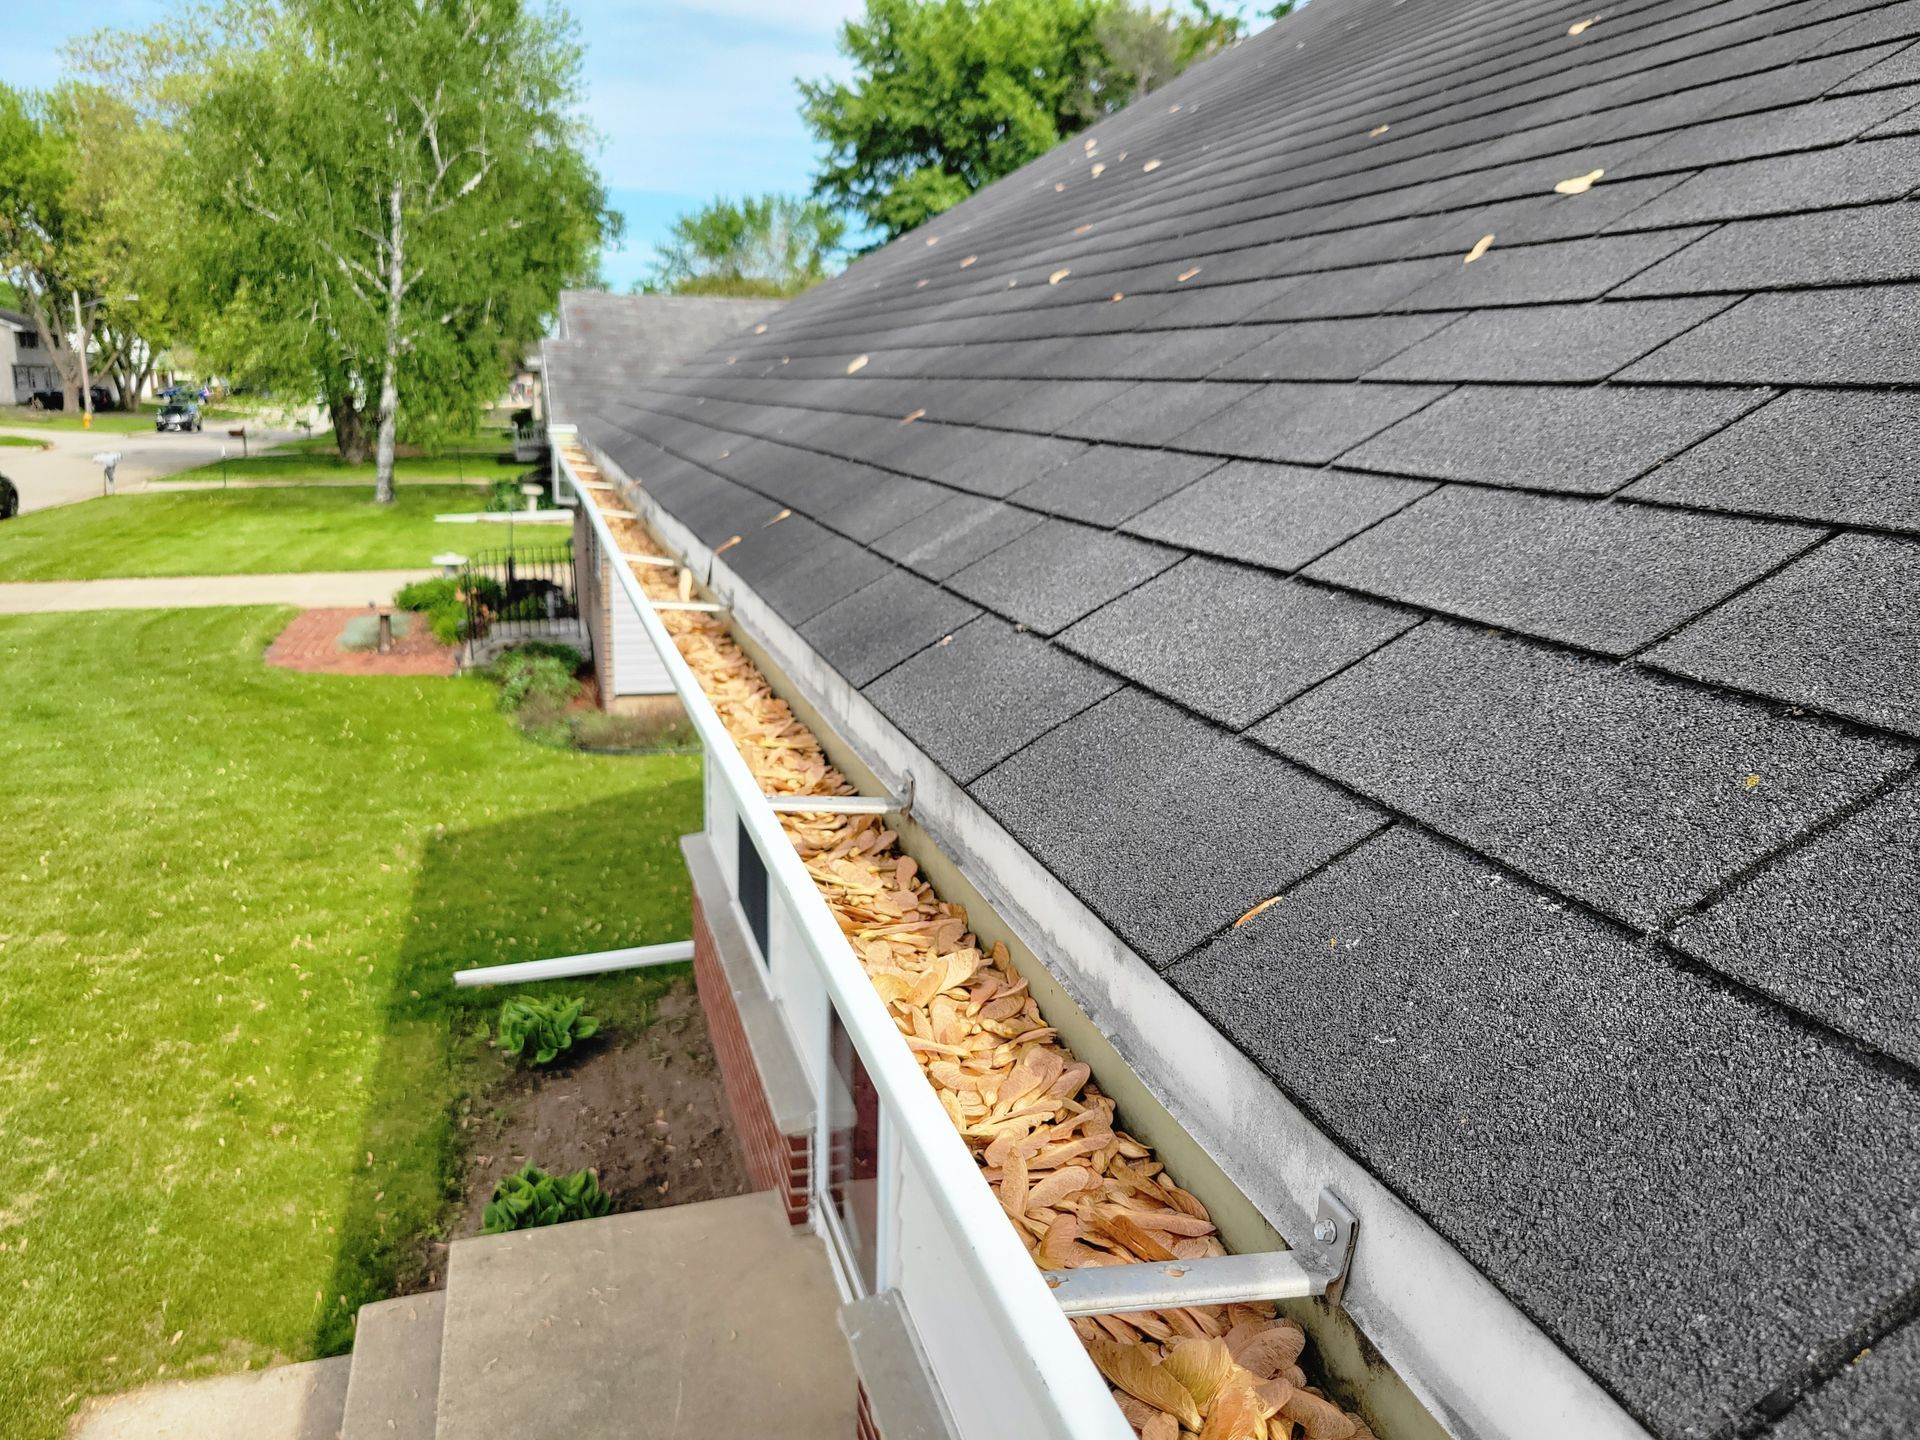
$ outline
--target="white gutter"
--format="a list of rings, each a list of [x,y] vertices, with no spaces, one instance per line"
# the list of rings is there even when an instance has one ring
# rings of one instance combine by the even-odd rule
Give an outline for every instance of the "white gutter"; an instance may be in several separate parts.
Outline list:
[[[870,1079],[894,1119],[899,1142],[920,1168],[932,1204],[972,1270],[978,1290],[1017,1355],[1031,1367],[1029,1391],[1048,1406],[1053,1433],[1096,1440],[1134,1440],[1133,1431],[1112,1401],[1110,1390],[1080,1342],[892,1020],[722,722],[628,566],[613,567],[705,747],[707,763],[725,785],[742,825],[767,864],[769,885],[777,888]],[[579,490],[596,536],[610,555],[621,548],[556,442],[555,461]]]

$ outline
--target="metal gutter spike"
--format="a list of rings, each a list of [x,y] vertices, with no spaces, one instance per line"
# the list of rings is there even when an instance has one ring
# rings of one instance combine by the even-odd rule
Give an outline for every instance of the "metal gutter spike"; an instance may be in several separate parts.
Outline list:
[[[1322,1296],[1336,1304],[1350,1264],[1357,1235],[1357,1220],[1332,1191],[1321,1191],[1313,1234],[1309,1242],[1293,1250],[1221,1256],[1196,1260],[1107,1265],[1047,1272],[1046,1279],[1063,1312],[1071,1317]]]

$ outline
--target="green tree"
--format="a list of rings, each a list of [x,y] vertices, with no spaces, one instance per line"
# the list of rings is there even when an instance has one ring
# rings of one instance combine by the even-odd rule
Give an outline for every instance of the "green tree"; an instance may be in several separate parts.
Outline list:
[[[828,150],[814,193],[840,209],[854,211],[889,239],[912,228],[1049,150],[1064,138],[1242,35],[1245,21],[1204,2],[1154,7],[1131,0],[867,0],[864,15],[843,25],[839,47],[855,66],[852,82],[801,81],[802,116]]]
[[[467,429],[544,326],[562,286],[592,272],[600,245],[619,228],[585,152],[591,136],[578,118],[581,51],[571,22],[515,0],[290,0],[259,43],[226,55],[184,127],[186,166],[198,202],[194,267],[207,311],[197,337],[203,349],[258,381],[318,389],[332,413],[342,454],[353,456],[372,431],[377,501],[389,502],[403,407],[411,434]]]
[[[31,95],[0,85],[0,269],[44,340],[49,358],[60,378],[68,410],[78,408],[83,390],[81,349],[91,346],[98,286],[84,266],[85,217],[75,203],[74,156],[67,140],[49,114],[46,97]],[[73,333],[74,302],[80,305],[80,327]]]
[[[847,229],[847,221],[821,202],[778,195],[767,195],[734,201],[723,197],[674,221],[670,238],[658,247],[648,290],[685,294],[786,297],[808,288],[830,275]]]

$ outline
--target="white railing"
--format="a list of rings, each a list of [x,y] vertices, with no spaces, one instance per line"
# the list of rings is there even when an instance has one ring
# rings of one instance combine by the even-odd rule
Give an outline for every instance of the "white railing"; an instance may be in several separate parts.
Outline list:
[[[835,1253],[843,1287],[856,1294],[868,1288],[898,1291],[963,1440],[1020,1440],[1043,1437],[1132,1440],[1132,1432],[890,1017],[744,761],[628,566],[611,567],[625,587],[705,748],[709,833],[725,838],[736,819],[768,872],[770,983],[817,1090],[813,1210]],[[837,1094],[830,1009],[865,1069],[879,1102],[878,1172],[870,1199],[875,1212],[872,1260],[864,1263],[839,1220],[828,1161],[850,1098]],[[569,437],[554,435],[554,461],[578,492],[602,545],[613,555],[620,548],[561,449]],[[714,846],[733,885],[735,860],[725,843]]]

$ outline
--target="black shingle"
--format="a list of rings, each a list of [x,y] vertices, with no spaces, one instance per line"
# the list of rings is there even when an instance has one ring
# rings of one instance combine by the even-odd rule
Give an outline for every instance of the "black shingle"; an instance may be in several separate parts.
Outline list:
[[[1421,483],[1294,466],[1238,462],[1229,464],[1127,522],[1126,530],[1170,544],[1280,569],[1295,569],[1432,489]]]
[[[1867,131],[1916,102],[1891,91],[1832,99],[1737,116],[1691,127],[1659,146],[1643,151],[1619,169],[1623,178],[1656,171],[1700,168],[1795,150],[1807,150],[1839,143]]]
[[[1868,392],[1791,391],[1646,476],[1623,493],[1629,498],[1671,501],[1689,505],[1920,532],[1920,469],[1912,461],[1920,449],[1920,406],[1911,395]]]
[[[1755,294],[1622,372],[1627,380],[1797,384],[1920,384],[1920,285],[1893,285]]]
[[[1268,337],[1262,344],[1216,370],[1214,378],[1242,380],[1352,380],[1374,369],[1435,332],[1455,317],[1443,313],[1300,322],[1276,326],[1248,327],[1247,334],[1262,333]]]
[[[1531,245],[1502,247],[1497,243],[1472,264],[1457,263],[1451,272],[1404,300],[1403,307],[1424,310],[1594,300],[1633,276],[1698,240],[1707,231],[1695,227]]]
[[[1910,734],[1920,735],[1920,543],[1875,536],[1844,534],[1703,617],[1649,654],[1648,662],[1699,678],[1795,702]]]
[[[1898,202],[1733,222],[1624,285],[1616,293],[1622,296],[1701,293],[1911,279],[1920,275],[1920,203]]]
[[[1400,301],[1457,268],[1459,261],[1438,257],[1315,273],[1248,317],[1260,322],[1373,315],[1402,308]]]
[[[976,607],[904,570],[895,569],[817,614],[799,629],[802,637],[855,687],[863,686],[902,661],[960,627],[979,613]]]
[[[891,567],[880,556],[818,526],[798,515],[769,526],[756,526],[743,533],[742,543],[728,548],[719,560],[757,592],[782,618],[797,628],[831,605],[875,581]]]
[[[1080,455],[1085,449],[1078,442],[988,430],[967,430],[964,448],[945,448],[936,461],[916,449],[904,449],[891,460],[893,464],[939,482],[980,495],[1003,498],[1054,468]]]
[[[955,631],[950,643],[931,645],[864,689],[865,697],[951,776],[965,784],[1117,688],[1119,682],[1066,653],[991,616],[983,616]]]
[[[1703,389],[1500,387],[1464,387],[1344,457],[1349,464],[1368,469],[1502,485],[1593,494],[1609,493],[1761,403],[1765,392]]]
[[[1920,969],[1913,964],[1920,947],[1920,784],[1911,781],[1757,871],[1702,914],[1683,919],[1672,934],[1676,945],[1712,965],[1915,1065],[1920,1065]]]
[[[1170,979],[1349,1151],[1369,1156],[1378,1173],[1593,1372],[1632,1375],[1630,1399],[1667,1436],[1716,1434],[1804,1362],[1809,1336],[1842,1333],[1887,1306],[1920,1272],[1920,1211],[1912,1205],[1910,1135],[1920,1120],[1914,1089],[1711,979],[1664,964],[1615,931],[1435,840],[1398,828],[1367,843],[1171,972]],[[1632,1303],[1605,1276],[1631,1277]],[[1832,1283],[1841,1272],[1867,1288]]]
[[[1307,575],[1444,612],[1617,655],[1628,653],[1668,633],[1814,542],[1823,533],[1794,526],[1633,506],[1448,486],[1393,516],[1313,564]]]
[[[1113,527],[1168,495],[1178,491],[1224,463],[1217,458],[1149,448],[1094,446],[1077,458],[1048,472],[1043,478],[1013,494],[1018,504],[1096,525]]]
[[[1141,540],[1052,518],[949,578],[951,587],[995,612],[1044,633],[1053,633],[1180,560],[1180,553]]]
[[[1861,796],[1908,760],[1900,746],[1777,715],[1765,706],[1436,621],[1427,623],[1285,708],[1253,733],[1264,743],[1547,884],[1641,927],[1656,925],[1811,825]]]
[[[1194,556],[1093,613],[1059,636],[1062,645],[1236,731],[1408,629],[1419,618],[1407,612],[1230,564]]]
[[[1378,813],[1272,756],[1137,690],[1122,690],[1032,744],[973,783],[971,792],[1016,838],[1151,963],[1166,964],[1260,899],[1304,876],[1381,824]]]
[[[1703,171],[1626,216],[1615,228],[1627,229],[1728,220],[1835,206],[1893,200],[1911,192],[1920,181],[1920,140],[1900,139],[1857,144],[1727,165]]]
[[[1210,418],[1257,390],[1255,386],[1199,382],[1149,381],[1136,385],[1113,400],[1081,416],[1061,428],[1061,434],[1088,440],[1161,446],[1184,432],[1206,427]]]
[[[1368,378],[1419,381],[1573,382],[1601,380],[1733,303],[1720,298],[1539,306],[1474,312],[1379,367]]]
[[[999,502],[966,495],[958,495],[873,543],[876,551],[933,580],[942,580],[1007,544],[1042,521],[1040,515]]]
[[[1855,1355],[1840,1374],[1804,1400],[1769,1433],[1770,1440],[1828,1440],[1832,1437],[1845,1437],[1849,1440],[1913,1440],[1915,1415],[1920,1415],[1920,1320],[1910,1320],[1904,1327]]]
[[[1445,394],[1444,387],[1404,385],[1277,383],[1261,386],[1218,415],[1199,423],[1176,439],[1181,446],[1211,453],[1310,464],[1323,464]]]

